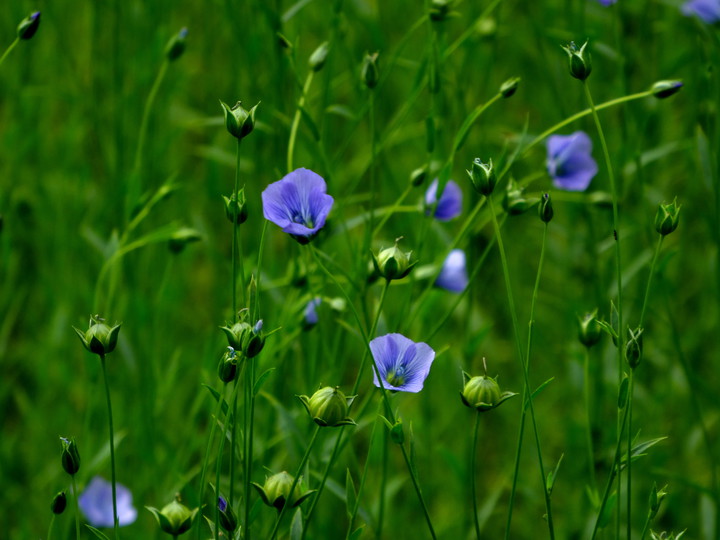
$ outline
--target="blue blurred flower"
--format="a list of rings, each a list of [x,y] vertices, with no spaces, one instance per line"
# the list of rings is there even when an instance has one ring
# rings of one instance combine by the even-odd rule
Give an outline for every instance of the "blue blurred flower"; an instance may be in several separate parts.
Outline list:
[[[435,286],[445,289],[452,292],[459,293],[463,291],[468,286],[468,277],[466,267],[466,256],[463,250],[456,249],[451,251],[444,262],[441,270],[435,282]]]
[[[322,303],[322,299],[319,297],[315,297],[309,301],[305,308],[304,313],[304,323],[307,328],[311,327],[317,324],[319,319],[316,309]]]
[[[78,499],[79,506],[91,526],[109,528],[114,526],[112,496],[112,485],[101,477],[95,476]],[[118,483],[116,487],[118,522],[121,527],[132,524],[137,519],[137,511],[132,505],[132,495],[129,489]]]
[[[695,15],[701,19],[706,23],[711,24],[720,21],[720,0],[691,0],[684,3],[681,8],[682,13],[686,16],[691,16]]]
[[[326,193],[327,186],[323,178],[314,172],[304,168],[300,168],[288,174],[280,180],[271,184],[262,192],[263,210],[264,217],[279,226],[302,244],[308,243],[317,232],[324,226],[326,218],[334,203],[334,198]]]
[[[605,6],[608,6],[617,2],[617,0],[596,0],[600,3]]]
[[[598,166],[591,154],[592,148],[592,143],[586,132],[578,131],[568,136],[556,135],[547,138],[547,168],[555,186],[561,189],[572,191],[583,191],[587,189],[592,179],[598,171]]]
[[[438,179],[435,179],[428,188],[425,194],[425,204],[429,209],[437,200],[437,205],[435,209],[434,216],[438,221],[448,221],[453,219],[461,213],[462,209],[462,192],[458,184],[451,180],[448,181],[438,202],[437,199]]]
[[[435,356],[434,350],[424,343],[416,343],[400,334],[394,333],[372,339],[369,345],[383,381],[384,388],[395,391],[418,392],[422,389]],[[380,387],[376,372],[374,375],[374,385]]]

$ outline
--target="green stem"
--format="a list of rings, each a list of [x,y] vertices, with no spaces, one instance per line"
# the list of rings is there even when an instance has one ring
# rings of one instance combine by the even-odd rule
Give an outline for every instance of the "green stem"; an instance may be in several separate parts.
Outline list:
[[[250,530],[249,526],[250,520],[250,507],[249,503],[250,493],[250,480],[252,472],[253,456],[254,412],[255,397],[253,389],[255,382],[255,369],[256,367],[254,359],[249,359],[250,364],[246,378],[246,388],[248,405],[247,412],[245,416],[248,420],[249,425],[245,425],[245,467],[246,491],[245,519],[246,527],[245,540],[250,540]]]
[[[627,540],[631,540],[631,503],[632,499],[631,495],[632,477],[631,471],[632,443],[632,414],[633,402],[634,380],[634,369],[631,368],[629,375],[628,398],[628,403],[627,407],[628,411],[627,448],[627,479],[626,477],[627,509],[626,534]]]
[[[75,519],[76,539],[80,540],[80,519],[79,498],[79,494],[77,488],[77,484],[76,480],[75,475],[71,475],[71,479],[72,485],[73,495],[75,510]]]
[[[148,127],[150,114],[160,87],[168,68],[169,61],[166,58],[162,63],[146,100],[143,111],[134,161],[133,169],[128,188],[126,206],[126,218],[129,220],[132,214],[134,205],[139,198],[142,191],[141,172],[143,160],[143,154]]]
[[[242,259],[241,246],[239,245],[237,217],[238,213],[239,171],[240,165],[240,149],[241,139],[237,137],[236,158],[236,169],[234,186],[233,191],[234,207],[231,258],[232,256],[232,306],[233,310],[232,317],[233,323],[238,320],[237,297],[237,289],[238,260],[236,249],[240,255],[240,274],[241,286],[243,297],[243,305],[245,305],[245,284],[244,267]]]
[[[218,397],[216,408],[212,420],[210,432],[202,465],[201,472],[199,494],[199,507],[201,508],[200,512],[202,515],[203,499],[205,484],[205,477],[211,448],[218,419],[222,409],[222,399]],[[202,528],[202,516],[195,521],[198,523],[197,532],[197,539],[200,540]],[[224,396],[225,395],[227,383],[223,383],[223,387],[220,396]]]
[[[274,540],[275,539],[283,516],[292,499],[294,491],[297,486],[304,467],[310,455],[313,446],[315,442],[320,429],[320,426],[316,424],[312,437],[295,475],[289,491],[288,499],[283,506],[280,512],[270,535],[270,540]]]
[[[301,116],[301,110],[305,103],[306,96],[311,85],[315,72],[311,69],[307,76],[300,96],[291,127],[287,153],[287,173],[291,172],[293,169],[293,157],[298,128]]]
[[[53,529],[56,516],[54,512],[51,517],[51,519],[48,530],[47,536],[47,540],[51,540],[52,536]],[[79,537],[79,526],[78,524],[77,537],[78,539]]]
[[[234,488],[235,466],[235,462],[237,443],[237,406],[238,402],[237,389],[239,382],[237,378],[234,381],[232,408],[231,445],[231,451],[229,471],[230,476],[229,483],[228,502],[231,508],[234,508]]]
[[[472,488],[472,498],[474,523],[477,540],[481,539],[480,523],[479,522],[477,497],[476,478],[477,445],[478,434],[480,421],[480,413],[479,410],[476,414],[472,447],[470,479]]]
[[[111,467],[112,498],[115,539],[119,540],[119,523],[117,511],[116,478],[115,456],[114,445],[114,436],[113,419],[110,394],[105,362],[105,355],[101,353],[100,357],[106,394],[108,412],[109,432]]]
[[[549,494],[547,488],[546,479],[539,440],[539,436],[536,422],[531,390],[529,384],[529,376],[528,363],[523,355],[517,320],[517,314],[513,297],[508,265],[501,234],[492,197],[487,196],[500,254],[507,295],[515,338],[518,356],[520,361],[524,380],[523,403],[521,414],[520,431],[518,438],[515,469],[513,477],[513,483],[506,527],[505,537],[509,539],[509,534],[514,503],[514,498],[519,469],[519,456],[522,445],[522,437],[524,433],[524,423],[527,407],[530,407],[532,425],[534,430],[539,469],[543,489],[546,508],[548,528],[551,539],[554,539],[554,528]],[[534,296],[536,296],[542,262],[544,255],[544,247],[545,241],[543,238],[543,244],[536,282]],[[528,337],[528,356],[530,348],[532,332]],[[534,298],[531,310],[531,319],[534,308]],[[529,327],[532,329],[532,319]]]
[[[17,45],[19,43],[20,39],[21,38],[17,37],[15,39],[8,47],[0,58],[0,65],[3,65],[2,64],[5,59],[10,53]]]
[[[643,328],[644,319],[649,298],[651,290],[651,284],[654,274],[656,264],[662,245],[664,239],[664,235],[660,234],[658,240],[652,260],[645,293],[639,324],[638,327]]]
[[[591,406],[590,383],[590,371],[589,367],[590,361],[590,351],[589,347],[585,347],[584,364],[584,396],[587,420],[586,431],[588,458],[589,476],[594,499],[592,504],[596,504],[596,494],[597,486],[595,474],[595,469],[594,450],[592,436],[592,421]]]
[[[223,432],[220,440],[216,462],[215,495],[214,506],[215,536],[215,540],[219,540],[220,529],[219,518],[219,510],[218,499],[221,495],[220,476],[222,464],[222,458],[224,449],[224,445],[227,438],[228,420],[229,416],[226,416],[225,422],[223,428]],[[239,384],[234,384],[231,400],[232,401],[236,402],[237,396],[237,391]],[[223,388],[223,393],[220,397],[220,402],[224,401],[224,396],[227,384],[225,384]],[[234,417],[233,419],[233,426],[234,424]]]
[[[387,429],[383,430],[382,439],[381,476],[379,498],[379,504],[378,521],[376,537],[378,538],[382,538],[382,534],[384,521],[387,479],[387,475],[389,450],[388,446],[389,438]]]

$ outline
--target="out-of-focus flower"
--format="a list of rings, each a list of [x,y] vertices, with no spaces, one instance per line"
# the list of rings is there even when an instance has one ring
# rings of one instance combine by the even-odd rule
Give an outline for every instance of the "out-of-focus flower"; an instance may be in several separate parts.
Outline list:
[[[696,16],[706,23],[711,24],[720,21],[720,0],[691,0],[684,3],[681,7],[681,12],[686,16]]]
[[[617,0],[596,0],[596,1],[605,6],[609,6],[617,2]]]
[[[425,343],[416,343],[401,334],[393,333],[373,339],[370,343],[370,348],[383,381],[382,386],[387,389],[394,391],[417,392],[421,391],[435,356],[434,350]],[[380,383],[374,371],[374,385],[380,388]]]
[[[322,297],[315,297],[308,302],[304,310],[304,319],[303,323],[305,327],[309,329],[318,323],[319,319],[317,309],[322,302]]]
[[[444,262],[441,270],[435,282],[435,286],[445,289],[452,292],[459,293],[463,291],[468,286],[468,277],[466,267],[466,256],[463,250],[456,249],[451,251]]]
[[[112,485],[101,477],[95,476],[78,499],[80,508],[90,525],[97,528],[103,527],[108,528],[114,527],[112,495]],[[119,526],[131,525],[137,519],[137,511],[132,504],[132,495],[129,489],[117,482],[116,486],[117,508]]]
[[[439,199],[437,198],[438,179],[435,179],[428,188],[425,194],[425,204],[428,209],[427,213],[429,214],[431,206],[437,202],[433,216],[440,221],[448,221],[453,219],[461,213],[462,209],[462,192],[458,184],[451,180],[448,181]]]
[[[27,17],[21,21],[17,28],[17,36],[21,39],[28,40],[32,38],[36,33],[40,23],[41,13],[37,11],[32,13]]]
[[[264,217],[282,228],[284,232],[288,233],[301,244],[307,244],[312,238],[325,224],[326,218],[334,203],[334,198],[326,193],[327,187],[324,179],[311,170],[300,168],[288,174],[280,180],[271,184],[262,192],[263,210]]]
[[[568,191],[583,191],[587,189],[592,179],[598,171],[598,166],[591,154],[592,148],[592,142],[586,132],[578,131],[568,136],[556,135],[547,138],[547,168],[555,186]]]

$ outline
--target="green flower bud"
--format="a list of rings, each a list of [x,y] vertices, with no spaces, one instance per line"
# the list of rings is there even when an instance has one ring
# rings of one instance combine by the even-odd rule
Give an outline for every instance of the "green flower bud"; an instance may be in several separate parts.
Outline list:
[[[680,91],[683,85],[682,81],[678,80],[662,80],[664,81],[659,81],[653,84],[650,90],[653,96],[659,99],[663,99],[671,96]]]
[[[432,0],[431,3],[429,15],[431,20],[435,22],[441,22],[447,19],[451,12],[452,6],[455,0]]]
[[[177,34],[170,39],[165,49],[165,55],[168,61],[174,61],[182,55],[186,47],[186,40],[188,32],[187,28],[182,28]]]
[[[240,100],[231,108],[225,103],[221,101],[221,105],[223,109],[225,117],[226,127],[229,133],[240,140],[246,137],[253,131],[255,124],[255,110],[259,104],[257,104],[248,111],[242,107]]]
[[[246,204],[246,200],[244,192],[244,187],[238,191],[237,203],[235,198],[235,194],[232,194],[230,198],[223,196],[225,203],[225,211],[227,219],[232,223],[242,224],[247,220],[248,212]]]
[[[361,73],[361,77],[365,85],[371,89],[375,88],[379,80],[379,74],[377,62],[379,53],[377,52],[371,54],[366,54],[363,61]]]
[[[574,42],[570,42],[570,44],[562,47],[568,55],[570,74],[575,78],[585,82],[592,70],[592,65],[590,55],[585,49],[588,43],[587,41],[578,49]]]
[[[237,375],[238,359],[235,351],[232,347],[228,347],[228,349],[222,356],[218,365],[218,376],[223,383],[228,383],[234,380]]]
[[[236,351],[243,351],[243,343],[246,333],[252,330],[251,326],[245,322],[237,322],[230,327],[226,326],[220,328],[225,334],[228,341],[228,345]]]
[[[293,49],[293,45],[291,41],[285,36],[281,33],[280,32],[276,32],[276,36],[279,44],[282,48],[287,50],[289,51]]]
[[[655,228],[658,233],[664,236],[670,234],[677,228],[679,221],[679,213],[681,206],[677,205],[677,198],[675,198],[671,204],[660,204],[655,218]]]
[[[35,35],[40,23],[41,12],[35,11],[20,22],[17,28],[17,35],[20,39],[27,40],[31,39]]]
[[[519,83],[521,79],[519,77],[515,77],[505,81],[501,86],[499,91],[503,98],[508,98],[512,96],[516,91],[518,87]]]
[[[349,407],[355,396],[348,398],[339,390],[339,387],[324,387],[315,392],[310,398],[304,395],[298,397],[315,423],[323,427],[336,427],[344,425],[355,425],[354,421],[348,417],[348,413]]]
[[[275,508],[280,512],[287,502],[293,508],[298,506],[311,495],[316,491],[310,490],[303,493],[301,486],[302,476],[298,481],[291,495],[290,494],[294,478],[284,470],[266,479],[264,486],[258,484],[253,482],[252,484],[256,489],[265,504]]]
[[[265,337],[262,331],[263,324],[263,320],[258,320],[252,328],[244,333],[243,344],[242,351],[246,358],[252,358],[258,355],[264,347],[265,341]]]
[[[593,312],[587,313],[581,318],[578,318],[578,338],[583,345],[589,348],[598,343],[602,335],[602,330],[597,320],[597,308]]]
[[[315,72],[319,71],[324,67],[329,51],[329,42],[325,41],[319,45],[311,55],[309,59],[308,64],[311,70]]]
[[[511,215],[520,215],[529,209],[531,205],[530,201],[524,197],[524,190],[512,177],[508,182],[502,204],[503,208]]]
[[[76,474],[79,470],[81,462],[77,445],[74,438],[71,439],[60,437],[63,446],[61,456],[61,460],[62,466],[66,473],[72,476]]]
[[[421,186],[424,182],[427,176],[427,167],[421,167],[412,171],[410,175],[410,182],[412,186],[417,187]]]
[[[511,392],[502,392],[496,380],[488,376],[485,363],[485,359],[482,360],[486,371],[484,375],[472,377],[463,371],[463,377],[465,381],[464,387],[460,394],[463,404],[480,412],[485,412],[496,408],[505,401],[518,394]]]
[[[544,193],[541,198],[538,208],[539,218],[545,223],[549,223],[552,219],[554,215],[554,211],[551,199],[549,193]]]
[[[108,354],[114,350],[116,346],[121,324],[110,327],[98,315],[90,317],[89,328],[85,333],[74,327],[73,328],[88,351],[102,356]]]
[[[405,278],[410,272],[417,262],[410,263],[410,259],[412,252],[404,252],[399,249],[397,244],[401,238],[397,238],[395,245],[391,248],[387,248],[380,251],[376,257],[373,253],[373,264],[378,273],[388,281]]]
[[[664,499],[668,494],[666,490],[667,485],[660,490],[657,489],[657,485],[653,484],[649,499],[649,505],[648,520],[654,519],[658,512],[661,504]]]
[[[466,171],[471,180],[473,186],[478,193],[488,196],[492,193],[497,182],[497,179],[494,170],[491,158],[487,164],[483,163],[479,158],[475,158],[472,163],[471,170]]]
[[[67,498],[65,493],[66,492],[62,491],[55,495],[53,499],[50,507],[53,514],[59,515],[63,513],[67,505]]]
[[[219,522],[221,527],[231,535],[236,530],[238,525],[237,516],[224,497],[220,496],[218,498]]]
[[[625,348],[625,356],[629,366],[634,370],[639,364],[642,358],[642,351],[643,347],[642,336],[643,330],[642,328],[638,328],[633,331],[632,329],[628,328],[628,337]]]
[[[176,536],[187,532],[191,527],[198,510],[197,508],[192,511],[180,502],[180,498],[177,494],[175,500],[159,510],[153,507],[146,506],[146,509],[153,513],[159,525],[163,531],[171,535]]]
[[[186,246],[190,243],[201,240],[202,238],[200,234],[197,230],[191,228],[183,227],[173,233],[168,243],[168,246],[171,252],[176,254],[182,252]]]

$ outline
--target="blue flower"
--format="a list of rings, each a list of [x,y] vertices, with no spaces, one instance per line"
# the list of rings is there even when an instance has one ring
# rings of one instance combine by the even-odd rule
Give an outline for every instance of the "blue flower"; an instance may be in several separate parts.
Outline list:
[[[587,189],[592,179],[598,171],[598,166],[591,154],[592,148],[592,142],[585,132],[579,131],[567,136],[554,135],[547,138],[547,168],[555,186],[561,189],[572,191],[583,191]]]
[[[451,251],[444,262],[441,270],[435,282],[435,286],[445,289],[452,292],[459,293],[463,291],[468,286],[468,277],[466,267],[466,256],[463,250],[456,249]]]
[[[685,16],[696,16],[703,20],[705,23],[712,24],[720,20],[720,0],[689,0],[682,5],[681,10]]]
[[[605,6],[609,6],[617,2],[617,0],[596,0],[600,3]]]
[[[394,333],[372,339],[369,345],[383,381],[384,388],[394,391],[419,392],[422,388],[435,356],[434,350],[424,343],[416,343],[400,334]],[[376,372],[374,375],[374,385],[380,387]]]
[[[435,179],[428,188],[425,194],[425,204],[428,209],[437,201],[437,205],[435,209],[434,216],[438,221],[448,221],[453,219],[461,213],[462,209],[462,192],[458,184],[451,180],[448,181],[438,202],[437,197],[438,179]]]
[[[308,302],[305,308],[304,313],[304,325],[309,328],[317,324],[319,320],[319,318],[316,310],[322,302],[321,297],[315,297]]]
[[[314,172],[304,168],[300,168],[288,174],[280,180],[271,184],[262,192],[263,212],[265,218],[281,227],[283,231],[289,233],[301,244],[307,244],[318,231],[324,226],[326,218],[334,203],[334,198],[326,193],[327,186],[323,178]]]
[[[95,476],[78,499],[79,506],[91,526],[109,528],[114,526],[112,495],[112,485],[101,477]],[[117,508],[119,526],[131,525],[137,519],[137,511],[132,505],[132,495],[128,488],[120,484],[116,484]]]

